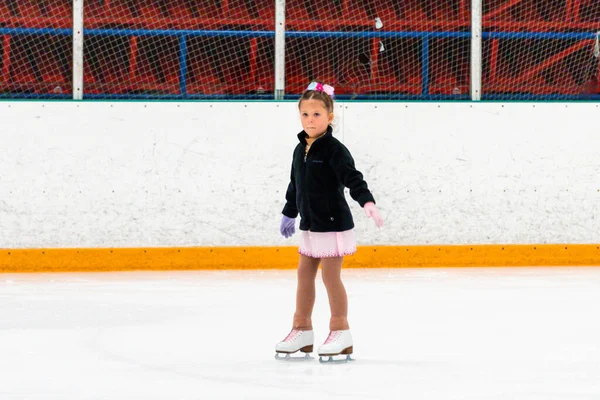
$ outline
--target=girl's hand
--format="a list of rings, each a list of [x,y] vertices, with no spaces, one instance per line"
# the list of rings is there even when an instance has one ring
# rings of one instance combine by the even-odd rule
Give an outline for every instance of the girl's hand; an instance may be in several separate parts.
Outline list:
[[[281,235],[287,238],[291,237],[295,232],[295,218],[290,218],[284,215],[283,215],[280,226],[280,231]]]
[[[367,217],[372,218],[377,226],[377,227],[381,228],[383,225],[383,219],[380,214],[379,211],[373,202],[367,202],[364,206],[364,210]]]

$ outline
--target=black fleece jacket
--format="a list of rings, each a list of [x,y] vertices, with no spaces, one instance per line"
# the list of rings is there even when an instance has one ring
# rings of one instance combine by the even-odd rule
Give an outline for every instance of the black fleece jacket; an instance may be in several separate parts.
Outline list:
[[[313,142],[306,157],[305,152],[307,134],[303,131],[298,134],[299,143],[294,151],[290,182],[287,190],[286,197],[287,202],[283,210],[283,214],[291,218],[296,218],[299,212],[301,217],[300,229],[315,232],[340,232],[354,228],[353,218],[344,195],[344,187],[349,187],[351,197],[359,203],[362,208],[366,202],[375,202],[361,173],[355,169],[354,161],[348,149],[338,140],[332,136],[332,128],[328,127],[326,134]]]

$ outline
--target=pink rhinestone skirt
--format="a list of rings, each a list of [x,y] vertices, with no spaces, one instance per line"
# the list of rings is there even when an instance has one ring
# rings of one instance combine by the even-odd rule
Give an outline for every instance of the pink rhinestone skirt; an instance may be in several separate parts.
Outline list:
[[[313,232],[300,230],[300,242],[299,253],[313,258],[323,258],[340,257],[356,253],[356,241],[353,229],[341,232]]]

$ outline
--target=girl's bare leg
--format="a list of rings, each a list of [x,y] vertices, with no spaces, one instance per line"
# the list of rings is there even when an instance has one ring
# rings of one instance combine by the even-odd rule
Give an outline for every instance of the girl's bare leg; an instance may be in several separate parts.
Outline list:
[[[343,257],[337,257],[333,258],[326,258],[322,259],[322,277],[327,290],[331,310],[330,331],[341,330],[345,330],[349,329],[348,318],[348,304],[346,291],[341,278],[341,273]]]
[[[297,274],[298,280],[296,300],[296,309],[293,321],[293,329],[306,330],[312,330],[312,314],[316,297],[315,290],[315,279],[321,259],[300,255],[300,257]]]

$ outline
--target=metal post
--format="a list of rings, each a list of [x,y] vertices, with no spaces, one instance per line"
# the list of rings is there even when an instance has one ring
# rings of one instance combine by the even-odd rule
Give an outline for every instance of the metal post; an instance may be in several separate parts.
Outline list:
[[[482,0],[472,0],[471,22],[472,24],[471,47],[471,99],[474,101],[480,101],[482,94],[481,87],[482,89]]]
[[[73,86],[73,100],[82,100],[83,96],[83,14],[84,0],[73,0]]]
[[[73,100],[79,100],[83,99],[83,0],[73,0]]]
[[[281,100],[284,98],[285,90],[285,0],[275,0],[275,77],[274,94],[276,100]]]

